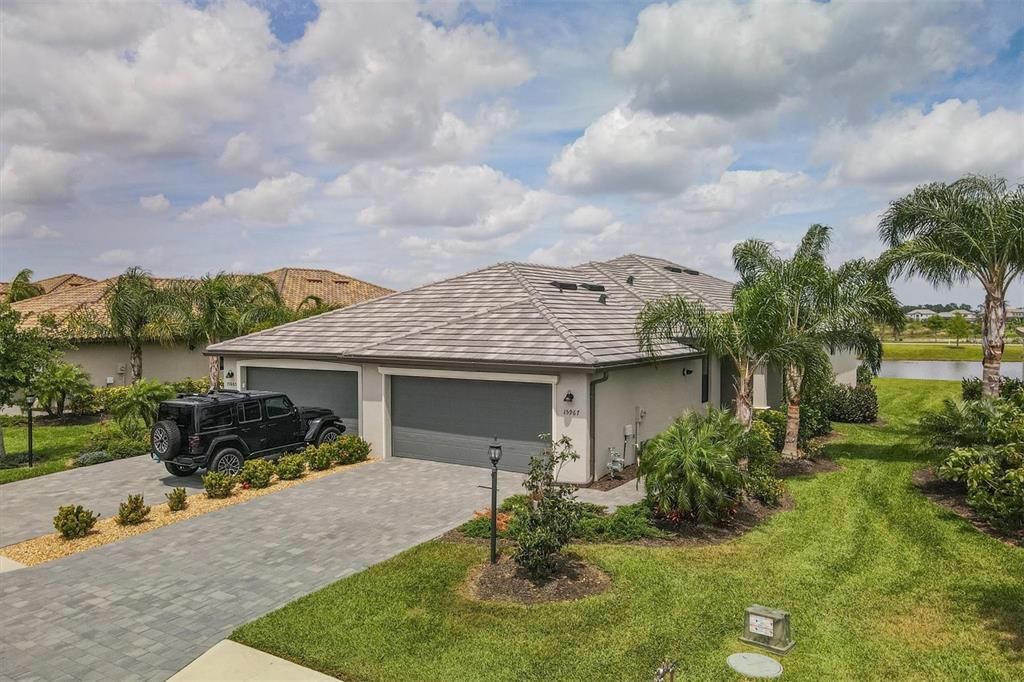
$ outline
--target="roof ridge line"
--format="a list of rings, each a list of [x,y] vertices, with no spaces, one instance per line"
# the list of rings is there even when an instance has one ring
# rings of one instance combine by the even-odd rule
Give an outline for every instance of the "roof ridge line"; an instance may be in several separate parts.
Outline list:
[[[465,321],[470,319],[529,301],[529,297],[526,297],[495,306],[478,310],[460,317],[452,318],[436,324],[412,330],[383,340],[360,346],[342,354],[341,358],[362,351],[366,351],[380,345],[407,338],[417,334],[428,332],[456,323]]]
[[[606,264],[604,263],[596,261],[591,261],[586,264],[593,267],[600,273],[615,282],[616,278],[601,267]],[[623,287],[629,296],[631,296],[644,305],[648,302],[633,290],[627,283]]]
[[[541,299],[539,292],[534,285],[519,272],[516,265],[512,263],[504,263],[506,268],[527,292],[530,300],[541,314],[555,330],[578,355],[587,363],[592,365],[598,362],[597,357],[569,330],[567,326],[552,313]]]
[[[702,302],[707,306],[721,313],[723,309],[718,305],[701,294],[684,284],[667,275],[650,264],[644,261],[641,257],[636,254],[629,254],[629,257],[633,259],[646,268],[672,283],[684,289]]]

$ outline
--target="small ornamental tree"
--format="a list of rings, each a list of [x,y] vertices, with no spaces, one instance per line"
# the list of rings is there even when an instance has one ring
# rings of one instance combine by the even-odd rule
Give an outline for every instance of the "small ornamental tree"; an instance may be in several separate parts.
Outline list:
[[[947,333],[955,339],[955,344],[958,348],[961,339],[967,339],[971,332],[971,324],[961,315],[954,315],[950,319],[946,327]]]
[[[528,492],[528,504],[516,512],[509,524],[508,533],[514,544],[513,559],[532,580],[544,580],[557,571],[562,550],[569,542],[580,516],[580,506],[575,499],[575,487],[556,483],[557,474],[564,463],[578,459],[579,455],[573,450],[571,440],[564,436],[557,441],[551,443],[537,456],[531,458],[528,475],[523,484]]]

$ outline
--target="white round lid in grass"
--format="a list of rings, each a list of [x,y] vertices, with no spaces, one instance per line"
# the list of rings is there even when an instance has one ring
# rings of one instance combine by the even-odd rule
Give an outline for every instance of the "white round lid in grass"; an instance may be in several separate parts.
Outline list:
[[[782,676],[783,666],[776,660],[761,654],[744,652],[730,655],[727,659],[727,664],[738,673],[748,678],[776,678]]]

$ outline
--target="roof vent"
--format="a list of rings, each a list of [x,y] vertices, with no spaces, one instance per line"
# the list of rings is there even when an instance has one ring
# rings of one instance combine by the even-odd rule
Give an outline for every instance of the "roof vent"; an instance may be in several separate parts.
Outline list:
[[[606,290],[604,285],[587,283],[583,283],[579,286],[589,291],[602,292]]]
[[[334,284],[348,284],[350,280],[337,279],[333,279],[335,280],[332,280]]]
[[[549,283],[556,288],[560,290],[577,290],[579,286],[575,283],[558,281],[553,281]]]
[[[626,283],[630,285],[634,284],[635,279],[634,276],[630,275],[626,277]]]
[[[682,273],[683,269],[679,267],[675,266],[664,266],[664,269],[671,272],[678,273]]]
[[[323,281],[322,279],[312,278],[306,278],[306,282],[313,283],[322,283]]]
[[[695,275],[695,276],[700,274],[699,271],[694,270],[689,268],[684,268],[683,271],[687,274],[691,275]]]
[[[603,293],[599,295],[598,302],[601,304],[607,304],[608,295]]]

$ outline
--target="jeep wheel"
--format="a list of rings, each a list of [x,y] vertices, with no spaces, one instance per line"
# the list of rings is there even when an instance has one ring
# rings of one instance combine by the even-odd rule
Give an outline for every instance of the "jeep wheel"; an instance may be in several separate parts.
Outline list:
[[[317,445],[320,445],[337,441],[341,434],[341,432],[337,427],[329,426],[321,430],[317,439]]]
[[[234,448],[224,448],[216,453],[213,457],[207,470],[230,475],[236,475],[241,471],[245,458],[241,452]]]
[[[177,424],[172,421],[167,420],[163,420],[155,423],[151,431],[151,444],[152,450],[156,455],[162,459],[172,459],[178,454],[181,443],[181,433]]]
[[[195,473],[198,469],[198,467],[183,466],[170,462],[164,462],[165,467],[169,473],[175,476],[186,477]]]

